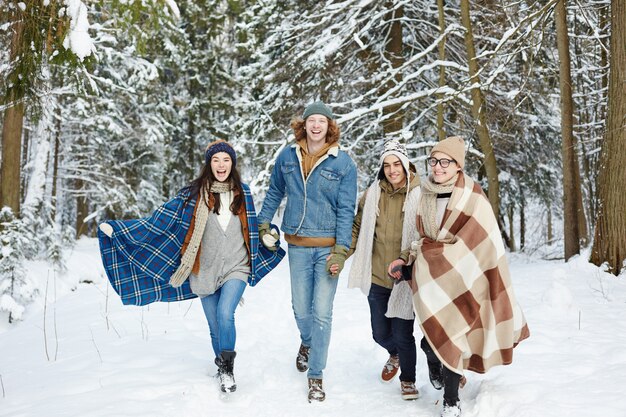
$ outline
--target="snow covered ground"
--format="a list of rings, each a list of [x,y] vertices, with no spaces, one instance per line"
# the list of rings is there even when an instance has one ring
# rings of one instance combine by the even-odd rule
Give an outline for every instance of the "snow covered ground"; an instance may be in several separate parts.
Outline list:
[[[82,239],[68,258],[68,272],[58,277],[43,263],[29,263],[29,273],[48,281],[47,302],[42,298],[17,325],[0,324],[0,417],[28,417],[213,416],[343,416],[376,417],[397,415],[410,416],[439,416],[441,394],[429,385],[424,356],[418,348],[418,401],[402,401],[397,380],[385,385],[377,379],[387,354],[371,340],[367,299],[357,290],[347,290],[344,270],[335,301],[334,326],[324,383],[328,395],[325,403],[309,404],[306,399],[306,376],[296,371],[294,361],[299,342],[290,304],[288,268],[286,260],[256,287],[246,289],[244,306],[237,311],[238,336],[235,369],[238,391],[228,396],[219,393],[207,327],[199,301],[153,305],[142,308],[123,306],[104,276],[95,239]],[[525,312],[532,336],[516,348],[513,365],[496,368],[484,375],[468,373],[468,385],[460,392],[464,417],[626,416],[626,277],[616,278],[587,263],[584,255],[567,263],[543,261],[511,254],[511,268],[517,297]],[[422,338],[418,326],[415,338]]]

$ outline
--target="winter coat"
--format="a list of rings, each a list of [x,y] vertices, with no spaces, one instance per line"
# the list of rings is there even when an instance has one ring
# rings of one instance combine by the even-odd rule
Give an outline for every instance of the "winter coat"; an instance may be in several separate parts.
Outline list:
[[[403,221],[405,214],[403,210],[406,199],[406,186],[394,191],[393,186],[385,179],[376,182],[381,190],[378,206],[378,216],[367,221],[375,221],[372,252],[368,259],[354,259],[354,263],[371,262],[371,283],[391,289],[394,284],[394,280],[388,276],[387,269],[390,263],[399,258],[402,248],[402,241]],[[363,218],[363,211],[368,191],[366,190],[359,202],[358,210],[353,223],[352,234],[352,243],[350,249],[350,254],[355,250],[361,229]],[[414,176],[411,181],[409,187],[412,192],[419,192],[420,180],[418,176]]]
[[[287,199],[281,226],[282,231],[286,234],[308,237],[328,237],[335,238],[337,244],[349,248],[356,201],[357,186],[356,181],[356,166],[348,154],[332,146],[324,157],[319,159],[305,180],[298,145],[294,143],[279,154],[272,172],[269,188],[258,219],[260,223],[270,223],[282,200],[286,195]]]
[[[114,220],[106,222],[114,229],[111,238],[98,229],[101,256],[105,271],[113,288],[120,296],[124,304],[144,305],[157,301],[178,301],[197,297],[191,290],[188,279],[177,289],[169,285],[169,280],[180,264],[185,239],[190,229],[198,196],[189,196],[188,191],[182,190],[176,197],[162,205],[149,217],[130,220]],[[275,252],[270,251],[263,246],[258,237],[258,223],[250,189],[246,184],[242,184],[246,209],[247,239],[249,243],[249,256],[251,268],[248,284],[254,286],[281,261],[285,254],[284,250],[280,248]]]

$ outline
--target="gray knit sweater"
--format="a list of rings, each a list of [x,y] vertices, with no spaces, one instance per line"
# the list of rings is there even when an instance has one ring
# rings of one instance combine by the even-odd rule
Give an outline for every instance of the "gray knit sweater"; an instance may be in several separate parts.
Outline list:
[[[228,279],[239,279],[246,282],[250,272],[249,259],[242,232],[241,223],[238,216],[232,215],[225,231],[221,228],[216,213],[210,212],[202,238],[200,253],[200,266],[198,275],[190,274],[191,291],[200,297],[214,294]]]

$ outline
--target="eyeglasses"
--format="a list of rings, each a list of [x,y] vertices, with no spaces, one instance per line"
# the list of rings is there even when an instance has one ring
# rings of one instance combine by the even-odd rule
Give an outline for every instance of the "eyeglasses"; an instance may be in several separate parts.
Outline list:
[[[442,168],[447,168],[452,162],[456,163],[456,161],[454,160],[444,158],[440,159],[434,158],[435,157],[430,157],[426,160],[429,166],[434,167],[439,163]]]

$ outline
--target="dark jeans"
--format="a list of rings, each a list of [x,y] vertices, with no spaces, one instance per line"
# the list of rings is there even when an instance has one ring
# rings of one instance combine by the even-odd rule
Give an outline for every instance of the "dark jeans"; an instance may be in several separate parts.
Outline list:
[[[416,346],[415,339],[413,335],[414,325],[414,320],[406,320],[398,318],[389,318],[385,316],[386,311],[391,292],[391,290],[378,285],[372,284],[368,297],[368,301],[371,315],[371,325],[373,338],[377,344],[386,349],[390,355],[399,355],[401,372],[400,377],[400,381],[415,382],[416,366]]]
[[[445,366],[443,366],[444,396],[444,401],[450,404],[454,404],[459,401],[458,390],[459,392],[459,383],[462,376],[450,370]],[[426,355],[429,368],[436,366],[442,366],[441,362],[434,352],[432,348],[424,336],[422,339],[420,344],[422,349]]]

